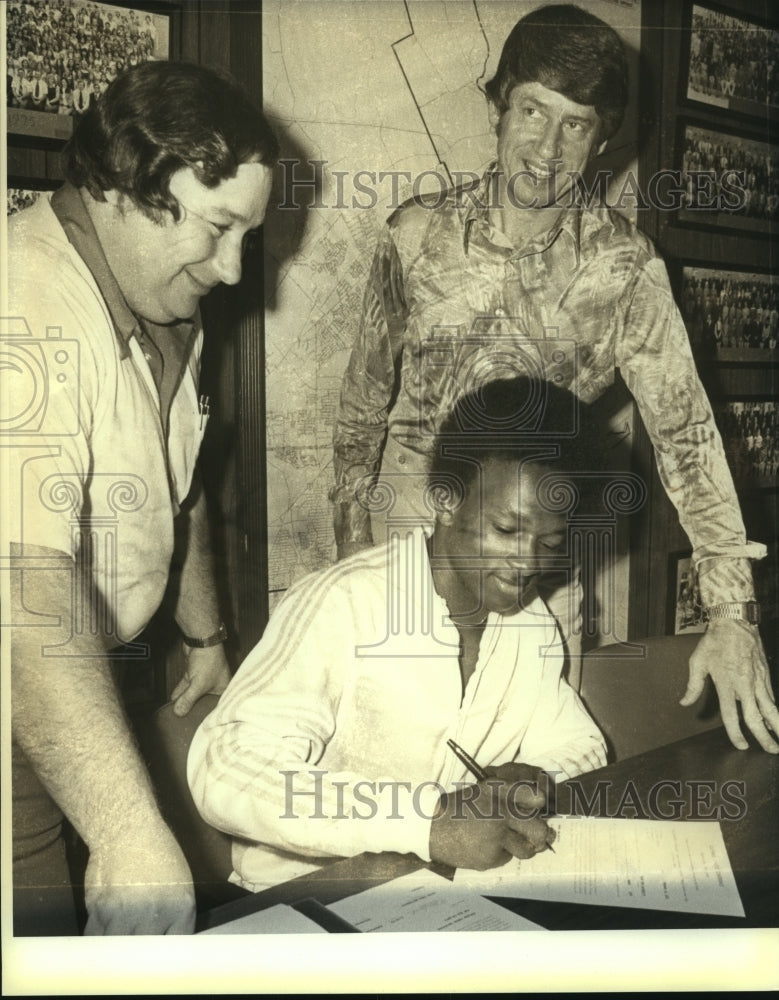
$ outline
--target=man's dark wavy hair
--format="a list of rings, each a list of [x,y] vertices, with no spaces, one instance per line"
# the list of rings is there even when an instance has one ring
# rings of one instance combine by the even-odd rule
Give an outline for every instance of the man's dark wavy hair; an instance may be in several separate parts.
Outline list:
[[[119,75],[77,124],[66,151],[66,176],[74,185],[86,188],[96,200],[104,200],[103,192],[114,189],[127,196],[144,214],[158,222],[166,211],[179,220],[179,204],[169,191],[170,178],[180,169],[190,167],[200,182],[210,189],[234,175],[241,164],[255,161],[272,167],[279,154],[278,142],[265,118],[235,81],[203,66],[185,62],[150,61],[131,68]]]
[[[501,116],[508,108],[511,91],[520,83],[537,82],[579,104],[594,107],[600,119],[599,144],[612,137],[621,125],[628,97],[628,70],[625,48],[618,34],[604,21],[573,4],[544,6],[530,13],[516,23],[505,42],[495,76],[485,86],[486,95]]]
[[[480,465],[491,459],[515,461],[524,455],[529,462],[543,466],[564,479],[566,475],[581,473],[576,478],[580,507],[591,508],[595,483],[590,481],[585,473],[602,471],[606,465],[605,445],[599,423],[592,414],[591,407],[568,390],[541,379],[523,375],[491,382],[467,392],[459,398],[438,429],[428,477],[429,500],[434,509],[451,499],[461,500],[476,478]]]

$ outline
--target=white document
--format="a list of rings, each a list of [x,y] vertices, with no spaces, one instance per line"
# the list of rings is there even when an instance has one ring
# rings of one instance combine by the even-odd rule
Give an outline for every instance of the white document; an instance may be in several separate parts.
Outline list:
[[[466,889],[455,890],[450,881],[425,869],[400,877],[332,904],[328,908],[362,932],[486,931],[545,930],[538,925]]]
[[[725,847],[719,823],[563,816],[550,818],[549,824],[555,831],[554,851],[545,851],[528,860],[511,859],[505,866],[484,872],[457,869],[453,885],[497,896],[744,917],[744,912]]]
[[[202,934],[253,934],[328,933],[323,927],[286,904],[278,904],[200,932]]]

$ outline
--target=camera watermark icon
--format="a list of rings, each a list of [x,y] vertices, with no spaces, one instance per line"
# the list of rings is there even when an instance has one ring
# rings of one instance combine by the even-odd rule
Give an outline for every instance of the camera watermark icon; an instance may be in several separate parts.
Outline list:
[[[42,656],[62,657],[103,656],[103,651],[85,654],[79,640],[86,636],[100,637],[103,646],[114,649],[114,659],[148,659],[149,649],[145,643],[120,640],[116,610],[121,566],[119,555],[123,516],[141,511],[148,502],[149,487],[142,477],[129,472],[93,473],[86,477],[61,460],[70,448],[80,446],[67,440],[84,434],[81,395],[82,360],[80,340],[64,337],[61,326],[47,326],[43,336],[35,335],[25,317],[1,317],[0,326],[0,445],[8,462],[5,512],[11,551],[0,568],[18,576],[21,587],[26,574],[44,573],[69,595],[69,613],[52,615],[47,608],[16,608],[7,624],[15,630],[42,628],[52,637],[41,645]]]
[[[77,340],[64,338],[60,327],[48,326],[44,338],[34,337],[27,321],[23,317],[0,318],[0,374],[3,386],[3,399],[0,417],[0,435],[27,436],[33,435],[58,436],[73,436],[79,432],[79,417],[80,344]],[[53,409],[50,404],[53,393],[60,389],[67,391],[72,403],[69,407]]]

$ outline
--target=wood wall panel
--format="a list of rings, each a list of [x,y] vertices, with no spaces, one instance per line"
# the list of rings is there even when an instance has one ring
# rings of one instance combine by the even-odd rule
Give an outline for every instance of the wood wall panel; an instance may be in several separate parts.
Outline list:
[[[232,71],[231,56],[230,0],[209,0],[200,4],[199,61],[203,65]]]
[[[268,563],[265,380],[266,362],[264,324],[263,254],[261,249],[244,260],[244,276],[241,286],[241,311],[235,339],[235,376],[234,388],[237,410],[236,469],[240,486],[237,513],[237,530],[239,581],[237,597],[241,628],[240,642],[241,653],[245,655],[259,639],[267,623],[269,610],[268,579]],[[262,43],[260,5],[256,2],[239,2],[230,2],[230,69],[258,107],[262,105]]]

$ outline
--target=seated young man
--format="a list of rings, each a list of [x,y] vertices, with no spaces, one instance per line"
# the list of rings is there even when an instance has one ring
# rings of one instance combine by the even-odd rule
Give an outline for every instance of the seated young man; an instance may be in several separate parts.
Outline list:
[[[492,383],[461,398],[438,431],[429,495],[436,513],[432,535],[403,525],[386,546],[368,549],[291,587],[258,642],[193,740],[187,769],[194,798],[205,820],[234,836],[234,879],[254,891],[306,872],[334,857],[395,850],[458,867],[485,868],[547,849],[553,836],[542,815],[550,780],[569,777],[605,764],[604,739],[562,675],[563,653],[555,621],[537,594],[536,585],[545,568],[571,567],[567,520],[558,500],[576,495],[569,473],[593,468],[587,426],[571,433],[585,407],[567,391],[523,377]],[[446,744],[455,739],[490,776],[478,783]]]

